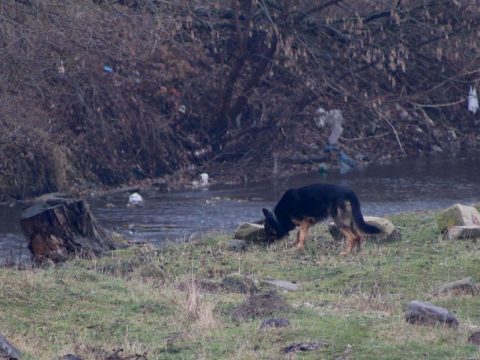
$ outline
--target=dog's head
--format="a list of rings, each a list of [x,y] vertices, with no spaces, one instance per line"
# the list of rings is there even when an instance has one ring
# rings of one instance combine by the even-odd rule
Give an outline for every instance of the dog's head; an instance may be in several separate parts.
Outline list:
[[[281,238],[285,235],[280,226],[273,213],[268,210],[264,208],[263,210],[262,210],[265,217],[265,233],[266,243],[270,243]]]

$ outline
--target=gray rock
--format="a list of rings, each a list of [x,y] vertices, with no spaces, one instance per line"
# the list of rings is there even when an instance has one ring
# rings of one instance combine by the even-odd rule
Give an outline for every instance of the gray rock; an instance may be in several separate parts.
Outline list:
[[[22,359],[22,353],[9,342],[4,336],[0,334],[0,358],[5,358],[11,360],[18,360]]]
[[[264,226],[262,225],[251,223],[244,223],[239,226],[235,231],[234,236],[235,239],[244,240],[254,242],[265,242],[265,237]]]
[[[368,224],[373,225],[379,227],[383,231],[379,234],[364,234],[366,241],[370,242],[381,243],[387,243],[401,240],[402,236],[400,232],[391,221],[385,218],[368,216],[365,216],[364,219]],[[343,239],[343,236],[333,222],[328,224],[328,229],[333,238],[337,240]]]
[[[226,245],[227,250],[235,252],[241,252],[246,250],[248,246],[248,244],[245,240],[233,239],[228,242],[227,247]]]
[[[290,323],[288,319],[282,318],[271,318],[273,319],[269,319],[263,320],[260,326],[260,329],[271,328],[277,328],[286,327],[290,325]]]
[[[437,223],[439,230],[443,233],[454,226],[480,226],[480,214],[475,207],[460,204],[456,204],[451,207],[447,209],[440,213],[437,217]]]
[[[297,291],[301,289],[301,287],[297,284],[284,280],[264,280],[263,282],[267,284],[275,286],[283,290],[290,291]]]
[[[460,240],[480,238],[480,226],[453,226],[448,229],[446,234],[446,238],[449,240]]]
[[[450,327],[458,327],[458,321],[454,315],[450,311],[446,309],[432,304],[427,302],[412,301],[408,306],[405,316],[406,321],[412,324],[431,325],[437,324],[441,324],[446,325]]]
[[[239,293],[244,294],[251,294],[257,292],[258,290],[253,280],[249,278],[235,275],[231,275],[226,277],[222,280],[222,288],[227,291]]]
[[[480,291],[471,277],[459,280],[449,283],[443,285],[437,289],[433,292],[433,296],[436,296],[444,294],[457,295],[461,295],[465,294],[470,295],[475,295],[473,296],[479,295]]]

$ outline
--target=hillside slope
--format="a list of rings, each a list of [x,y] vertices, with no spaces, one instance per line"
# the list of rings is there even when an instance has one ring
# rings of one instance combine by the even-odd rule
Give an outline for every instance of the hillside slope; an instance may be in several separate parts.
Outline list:
[[[473,0],[462,1],[448,0],[426,2],[398,1],[395,7],[391,1],[268,1],[238,0],[230,2],[207,0],[162,2],[158,1],[88,1],[6,0],[0,7],[0,199],[29,197],[45,192],[103,186],[112,186],[179,173],[190,176],[203,169],[215,176],[237,181],[272,175],[273,157],[279,158],[279,174],[315,168],[322,159],[330,129],[316,127],[312,119],[318,107],[340,110],[345,118],[339,144],[341,151],[357,161],[370,161],[435,151],[460,151],[479,147],[479,116],[467,111],[466,97],[470,86],[475,86],[478,78],[479,51],[477,39],[480,25],[478,8]]]

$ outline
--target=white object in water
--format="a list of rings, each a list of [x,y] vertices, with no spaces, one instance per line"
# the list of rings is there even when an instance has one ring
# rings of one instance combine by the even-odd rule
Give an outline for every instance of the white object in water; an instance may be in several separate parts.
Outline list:
[[[468,102],[468,111],[470,111],[475,114],[476,112],[479,108],[479,106],[477,94],[475,87],[470,86],[468,97],[467,96]]]
[[[139,205],[143,203],[143,199],[141,195],[136,192],[129,195],[129,199],[128,204],[132,206]]]
[[[199,176],[200,180],[198,181],[196,180],[192,181],[193,188],[206,187],[209,185],[208,179],[209,181],[209,175],[206,173],[201,173]]]
[[[200,176],[200,185],[203,186],[207,186],[208,184],[209,175],[206,173],[201,173]]]

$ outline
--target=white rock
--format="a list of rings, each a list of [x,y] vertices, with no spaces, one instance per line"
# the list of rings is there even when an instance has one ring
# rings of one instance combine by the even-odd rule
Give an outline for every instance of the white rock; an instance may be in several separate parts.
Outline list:
[[[480,238],[480,226],[454,226],[450,228],[449,228],[447,232],[446,237],[450,240],[473,239]]]
[[[370,242],[372,241],[376,243],[387,243],[401,240],[402,236],[398,228],[388,219],[380,217],[364,216],[365,222],[369,224],[380,228],[382,232],[378,234],[364,234],[366,241]],[[341,239],[344,237],[332,221],[328,226],[328,230],[334,239]]]
[[[472,226],[476,227],[480,226],[480,214],[475,207],[459,204],[455,204],[438,215],[437,220],[438,227],[441,232],[444,233],[449,229],[455,226]]]
[[[142,204],[143,203],[143,199],[141,195],[136,192],[129,195],[128,205],[133,206],[137,206]]]
[[[262,225],[251,223],[244,223],[237,227],[234,233],[234,238],[237,239],[256,242],[261,243],[265,243],[265,233],[264,226]]]

